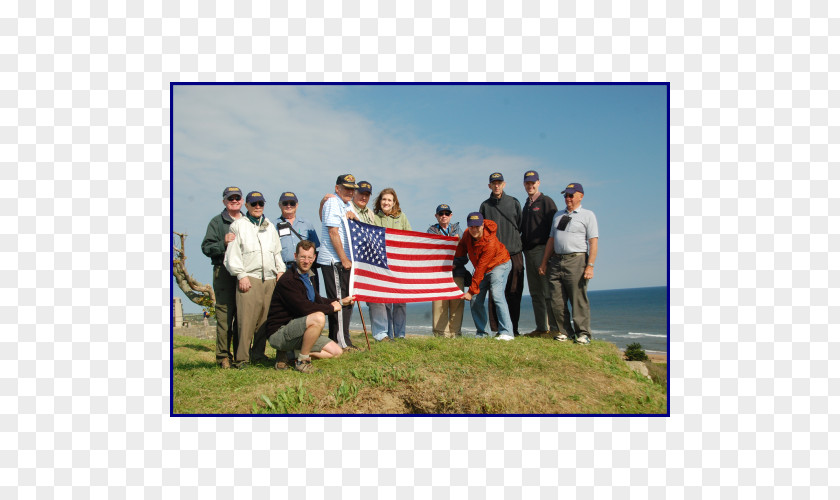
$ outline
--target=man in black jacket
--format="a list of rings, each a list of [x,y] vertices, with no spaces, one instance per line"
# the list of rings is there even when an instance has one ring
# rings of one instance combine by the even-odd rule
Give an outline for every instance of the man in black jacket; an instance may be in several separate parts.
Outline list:
[[[321,334],[326,322],[326,315],[336,313],[343,306],[352,305],[354,297],[346,297],[340,301],[320,297],[310,281],[310,271],[315,259],[315,244],[305,239],[297,244],[295,254],[296,268],[288,269],[279,279],[273,293],[266,324],[266,331],[271,332],[268,341],[278,352],[291,352],[299,349],[299,354],[293,365],[296,370],[305,373],[311,373],[313,369],[310,358],[323,359],[340,356],[344,352],[338,344]],[[276,363],[275,369],[287,369],[287,364],[281,360]]]
[[[509,274],[505,289],[505,296],[515,336],[519,335],[518,325],[520,316],[520,304],[524,286],[524,263],[522,253],[522,242],[520,233],[522,212],[521,205],[517,199],[503,192],[506,185],[502,173],[497,172],[490,175],[488,186],[491,192],[491,196],[481,204],[479,211],[484,218],[494,221],[497,226],[497,238],[507,249],[511,259],[512,268]],[[490,328],[494,331],[498,331],[498,324],[496,313],[495,304],[490,300],[489,315]]]
[[[557,209],[555,202],[548,196],[539,191],[540,181],[538,172],[531,170],[525,173],[523,183],[528,197],[523,208],[521,229],[523,249],[530,294],[532,299],[536,329],[527,335],[544,335],[550,332],[552,336],[561,333],[552,309],[548,276],[539,274],[538,270],[541,264],[551,229],[551,224]]]
[[[213,218],[208,225],[205,237],[201,245],[203,253],[210,258],[213,266],[213,287],[215,295],[215,310],[217,323],[216,332],[216,363],[222,368],[227,369],[231,368],[231,361],[234,357],[234,350],[238,344],[237,326],[234,324],[237,313],[236,306],[236,292],[238,281],[235,276],[231,276],[223,263],[227,246],[234,240],[234,235],[230,231],[230,225],[242,216],[241,210],[243,201],[241,191],[238,187],[230,186],[223,191],[223,201],[225,208],[221,213]]]

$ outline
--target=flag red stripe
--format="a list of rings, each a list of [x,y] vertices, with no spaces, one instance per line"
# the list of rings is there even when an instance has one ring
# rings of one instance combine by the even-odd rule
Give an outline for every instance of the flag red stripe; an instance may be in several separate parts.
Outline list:
[[[389,265],[389,270],[394,272],[417,273],[449,272],[453,271],[452,270],[452,266],[439,266],[419,267],[401,266]]]
[[[388,228],[386,228],[386,235],[390,235],[402,237],[433,239],[458,242],[460,238],[453,236],[446,236],[429,233],[423,233],[415,231],[403,230]]]
[[[379,274],[357,268],[355,274],[357,278],[356,284],[369,281],[364,279],[365,278],[376,281],[385,281],[404,284],[443,284],[454,283],[451,277],[422,279],[424,278],[399,278],[387,275],[388,274]]]
[[[451,250],[457,247],[455,246],[457,245],[449,244],[425,243],[409,242],[393,240],[387,240],[387,247],[404,248],[424,249],[435,250]]]
[[[440,293],[450,291],[454,292],[458,291],[457,286],[453,283],[451,290],[449,289],[439,287],[426,289],[413,289],[399,290],[400,295],[412,295],[421,294]],[[381,287],[363,281],[361,282],[355,282],[355,290],[364,290],[374,292],[393,293],[397,291],[392,287]],[[427,301],[432,299],[423,299]],[[362,295],[357,293],[354,295]]]
[[[442,254],[420,254],[416,255],[406,254],[401,254],[388,251],[386,255],[388,259],[393,259],[415,261],[442,260],[453,260],[454,252]],[[388,245],[390,245],[389,241]]]

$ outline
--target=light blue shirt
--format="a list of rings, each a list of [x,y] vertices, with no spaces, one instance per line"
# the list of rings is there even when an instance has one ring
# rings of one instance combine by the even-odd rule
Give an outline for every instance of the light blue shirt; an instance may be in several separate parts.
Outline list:
[[[351,208],[351,202],[345,203],[337,196],[327,199],[323,207],[322,214],[322,229],[321,238],[322,242],[317,261],[318,264],[325,265],[340,262],[329,236],[329,227],[335,227],[339,228],[339,235],[347,258],[352,260],[349,245],[349,240],[346,233],[346,214]]]
[[[592,211],[578,207],[578,209],[571,212],[571,213],[566,210],[558,211],[553,218],[550,237],[554,239],[554,252],[560,254],[578,253],[579,252],[587,253],[589,240],[593,238],[598,238],[598,227],[596,217]],[[571,219],[563,231],[558,230],[557,227],[560,220],[565,215],[569,215]]]
[[[289,262],[294,261],[294,255],[296,247],[300,240],[290,229],[286,228],[278,231],[282,247],[281,254],[284,262]],[[312,224],[302,219],[298,215],[295,219],[291,227],[305,239],[313,242],[317,251],[320,245],[320,241],[316,230]],[[275,229],[277,228],[277,224],[287,222],[281,217],[276,219],[275,224]]]

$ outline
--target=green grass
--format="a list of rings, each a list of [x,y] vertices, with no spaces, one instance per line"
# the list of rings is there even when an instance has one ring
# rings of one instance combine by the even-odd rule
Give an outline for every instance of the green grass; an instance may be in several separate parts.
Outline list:
[[[330,360],[312,360],[317,373],[303,375],[292,370],[276,371],[271,364],[249,366],[242,370],[221,370],[215,366],[214,341],[174,336],[174,413],[345,413],[377,414],[434,413],[483,414],[512,413],[532,414],[607,413],[638,413],[665,414],[668,408],[664,367],[654,377],[654,382],[630,370],[613,344],[596,340],[587,346],[538,338],[518,338],[512,342],[500,342],[492,339],[415,337],[402,341],[371,344],[372,350],[352,353]],[[356,346],[366,346],[364,335],[352,334]]]

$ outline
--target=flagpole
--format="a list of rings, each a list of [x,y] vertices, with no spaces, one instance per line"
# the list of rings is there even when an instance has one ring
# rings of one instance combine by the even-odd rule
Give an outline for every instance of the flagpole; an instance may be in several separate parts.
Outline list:
[[[363,326],[363,330],[365,335],[366,340],[368,349],[370,352],[370,345],[368,335],[366,330],[366,326],[364,321],[364,317],[362,312],[360,302],[356,301],[357,304],[361,320]]]

